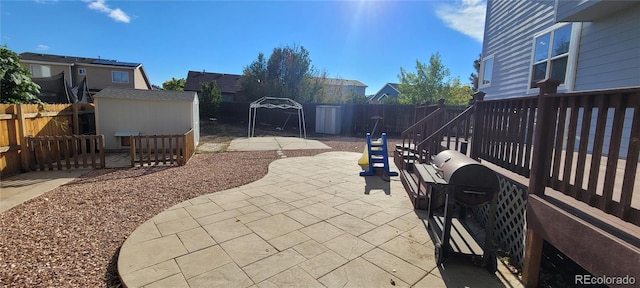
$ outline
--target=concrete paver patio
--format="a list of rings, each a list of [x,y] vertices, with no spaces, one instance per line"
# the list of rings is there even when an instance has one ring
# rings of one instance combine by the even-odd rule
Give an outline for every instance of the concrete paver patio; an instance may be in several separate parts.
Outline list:
[[[433,245],[425,227],[426,220],[420,210],[415,212],[398,176],[385,183],[379,176],[360,177],[357,162],[361,154],[346,152],[328,152],[312,157],[299,157],[280,159],[270,164],[268,173],[264,178],[244,186],[191,199],[169,208],[138,227],[123,244],[118,259],[118,272],[125,287],[438,287],[521,287],[516,278],[501,263],[495,276],[469,262],[451,258],[442,267],[436,267]]]
[[[226,151],[258,151],[281,150],[319,149],[329,149],[332,148],[319,141],[301,138],[289,137],[253,137],[249,138],[237,138],[231,141]]]

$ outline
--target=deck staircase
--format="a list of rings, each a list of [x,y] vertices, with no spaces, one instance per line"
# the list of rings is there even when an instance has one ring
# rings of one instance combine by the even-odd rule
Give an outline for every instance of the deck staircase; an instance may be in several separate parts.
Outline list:
[[[415,209],[426,209],[428,204],[428,188],[425,182],[423,165],[429,165],[431,157],[443,150],[452,149],[468,153],[467,144],[471,137],[471,127],[470,123],[473,110],[473,106],[467,107],[446,107],[441,104],[434,107],[429,114],[405,130],[402,134],[403,143],[395,145],[394,154],[394,163],[398,167],[401,180],[413,204]]]

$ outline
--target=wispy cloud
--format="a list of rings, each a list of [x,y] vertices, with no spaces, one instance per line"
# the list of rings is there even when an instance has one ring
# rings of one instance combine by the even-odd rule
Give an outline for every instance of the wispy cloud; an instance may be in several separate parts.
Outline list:
[[[101,12],[108,15],[111,18],[117,22],[128,23],[130,22],[131,18],[128,14],[119,8],[111,9],[105,2],[105,0],[91,0],[87,1],[84,1],[89,3],[88,8]]]
[[[483,42],[483,37],[486,8],[486,1],[480,0],[455,0],[455,3],[451,4],[450,3],[439,5],[436,10],[436,14],[446,25],[452,29],[460,32],[474,39],[479,42]]]
[[[50,47],[46,45],[42,44],[40,44],[36,46],[36,50],[39,51],[45,51],[49,49]]]
[[[59,1],[60,0],[35,0],[36,3],[44,4],[55,3]]]

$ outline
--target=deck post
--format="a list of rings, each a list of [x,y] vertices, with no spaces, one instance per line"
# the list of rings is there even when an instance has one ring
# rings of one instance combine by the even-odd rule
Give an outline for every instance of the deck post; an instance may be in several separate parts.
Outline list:
[[[532,228],[528,228],[526,233],[525,248],[525,256],[526,260],[524,261],[522,273],[522,277],[525,287],[529,288],[533,288],[538,287],[538,283],[540,266],[543,242],[543,238],[535,232]]]
[[[540,91],[537,100],[537,111],[533,147],[533,154],[530,174],[529,176],[528,195],[544,195],[545,188],[550,176],[551,161],[553,152],[554,132],[549,133],[549,129],[555,130],[555,125],[557,121],[556,110],[555,112],[552,100],[546,99],[547,95],[556,93],[560,82],[555,80],[546,79],[538,83]],[[537,287],[538,282],[542,249],[543,238],[528,224],[526,237],[523,274],[523,280],[525,287]],[[534,223],[529,218],[536,217],[534,213],[527,212],[527,223]]]
[[[484,129],[483,124],[484,126],[483,120],[484,116],[478,104],[483,101],[486,94],[482,91],[478,91],[473,94],[474,107],[473,124],[473,130],[472,137],[470,142],[471,148],[470,157],[475,160],[479,162],[479,156],[482,144],[482,133]]]
[[[537,100],[537,111],[533,147],[533,154],[530,173],[529,177],[528,194],[543,195],[545,188],[550,176],[551,163],[553,151],[554,138],[555,132],[549,133],[549,129],[555,130],[557,119],[554,103],[545,96],[556,93],[560,82],[555,80],[546,79],[538,82],[540,91]]]

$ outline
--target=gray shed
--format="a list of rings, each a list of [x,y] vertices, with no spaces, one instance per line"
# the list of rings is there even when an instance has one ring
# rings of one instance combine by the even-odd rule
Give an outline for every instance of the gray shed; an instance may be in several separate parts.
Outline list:
[[[194,148],[199,144],[199,104],[196,92],[186,92],[155,90],[144,90],[108,87],[102,90],[94,96],[97,134],[103,134],[105,138],[105,150],[114,150],[126,148],[127,142],[122,140],[131,135],[172,135],[183,134],[192,129],[194,130]]]

